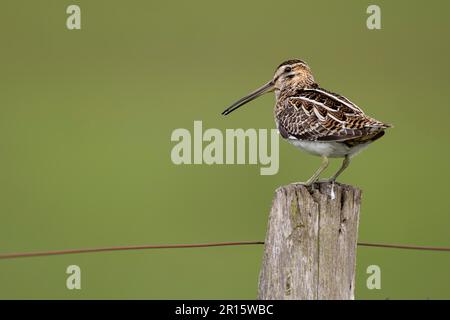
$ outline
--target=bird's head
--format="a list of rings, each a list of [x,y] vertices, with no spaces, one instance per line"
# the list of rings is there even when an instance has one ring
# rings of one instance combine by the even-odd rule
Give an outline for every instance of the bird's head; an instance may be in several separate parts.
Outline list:
[[[312,75],[311,70],[305,62],[297,59],[287,60],[278,66],[271,81],[244,97],[240,99],[233,104],[222,113],[223,115],[227,115],[245,104],[268,92],[276,91],[277,96],[282,91],[288,89],[300,89],[310,85],[314,84],[314,79]]]
[[[279,91],[283,90],[287,88],[302,88],[314,84],[314,79],[310,68],[305,62],[301,60],[296,59],[294,60],[288,60],[279,65],[276,70],[273,78],[271,82],[273,82],[274,90]]]

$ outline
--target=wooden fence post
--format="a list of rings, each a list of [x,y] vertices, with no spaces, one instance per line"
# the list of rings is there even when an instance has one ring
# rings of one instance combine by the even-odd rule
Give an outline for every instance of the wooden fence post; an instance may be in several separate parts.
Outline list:
[[[258,299],[305,299],[309,300],[322,299],[354,299],[356,255],[358,226],[361,195],[361,190],[352,186],[336,183],[317,183],[310,187],[300,184],[293,184],[277,188],[270,213],[263,259],[259,282]]]

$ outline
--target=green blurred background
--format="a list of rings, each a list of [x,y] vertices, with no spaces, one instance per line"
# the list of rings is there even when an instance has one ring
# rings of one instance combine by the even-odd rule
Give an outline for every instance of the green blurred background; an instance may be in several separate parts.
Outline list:
[[[373,117],[396,125],[384,138],[357,157],[340,180],[364,189],[359,237],[361,241],[449,246],[450,204],[448,198],[450,174],[448,163],[450,136],[448,132],[449,104],[450,45],[448,40],[450,1],[375,1],[382,9],[382,30],[369,31],[366,27],[368,1],[171,1],[2,1],[0,7],[1,58],[0,87],[0,253],[99,246],[246,240],[263,240],[273,193],[277,186],[307,179],[317,167],[321,159],[301,153],[286,142],[280,141],[280,172],[275,176],[261,176],[257,165],[176,166],[170,161],[171,133],[175,128],[192,128],[194,120],[202,120],[205,128],[275,128],[272,116],[273,96],[266,96],[226,118],[219,115],[231,102],[269,80],[276,66],[288,57],[307,60],[321,86],[349,97]],[[162,298],[255,299],[263,246],[241,247],[103,253],[0,261],[0,298],[138,298]],[[357,251],[357,299],[450,298],[450,253],[362,248]],[[66,29],[66,7],[72,3],[81,6],[82,30]],[[78,264],[82,271],[82,290],[66,290],[67,265]],[[366,267],[379,264],[382,274],[382,290],[366,289]],[[331,174],[340,164],[335,160],[326,174]]]

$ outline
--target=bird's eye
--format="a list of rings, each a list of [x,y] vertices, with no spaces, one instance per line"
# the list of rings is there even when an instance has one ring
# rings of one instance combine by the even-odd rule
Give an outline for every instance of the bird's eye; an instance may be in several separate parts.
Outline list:
[[[292,68],[288,66],[288,68],[287,66],[284,70],[285,73],[287,73],[292,71]]]

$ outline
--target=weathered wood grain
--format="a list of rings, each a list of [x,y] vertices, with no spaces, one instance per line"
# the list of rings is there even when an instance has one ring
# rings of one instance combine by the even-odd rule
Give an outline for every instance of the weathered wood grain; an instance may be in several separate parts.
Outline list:
[[[354,299],[356,252],[361,192],[358,188],[337,183],[317,183],[310,187],[300,184],[293,184],[277,189],[270,213],[265,243],[264,255],[260,274],[258,295],[258,299]]]

